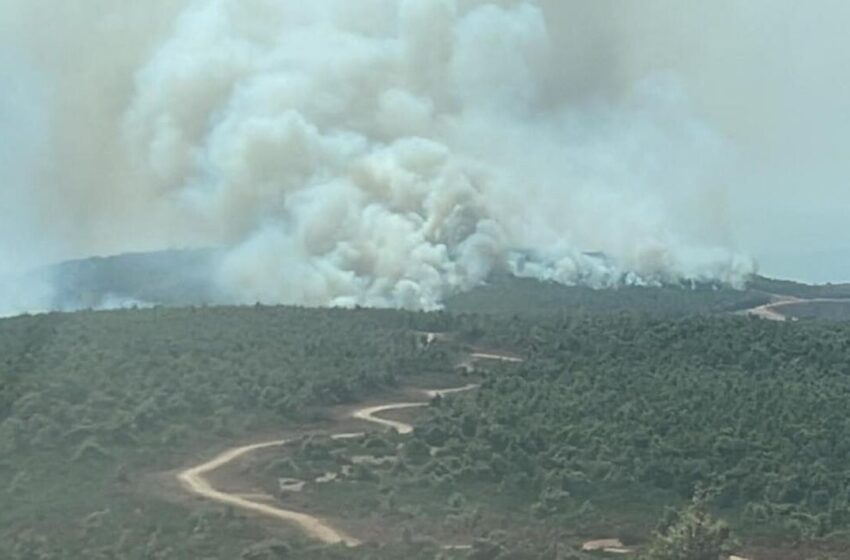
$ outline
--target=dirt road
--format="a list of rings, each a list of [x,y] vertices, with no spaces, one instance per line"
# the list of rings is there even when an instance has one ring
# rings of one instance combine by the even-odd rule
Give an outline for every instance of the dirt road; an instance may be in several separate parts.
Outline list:
[[[431,399],[457,393],[471,390],[477,388],[477,384],[471,384],[453,389],[433,390],[424,391],[424,395],[428,397],[429,401],[419,402],[411,402],[393,403],[368,407],[356,410],[351,417],[371,422],[397,430],[401,434],[409,434],[414,430],[413,426],[404,422],[397,421],[381,418],[374,415],[385,412],[413,408],[424,407],[428,405]]]
[[[197,466],[184,470],[178,474],[178,480],[185,489],[200,497],[297,525],[307,535],[322,542],[330,544],[343,543],[349,546],[357,546],[361,541],[330,525],[330,523],[315,516],[285,509],[250,499],[246,496],[227,493],[214,488],[206,477],[210,473],[242,457],[258,450],[283,446],[293,440],[282,439],[237,447],[226,451],[214,458]],[[413,426],[403,422],[384,419],[376,416],[382,412],[427,406],[433,398],[475,389],[477,385],[472,384],[457,388],[421,391],[426,400],[414,402],[388,403],[383,405],[364,407],[354,411],[350,417],[395,429],[402,434],[413,432]],[[329,434],[333,439],[347,439],[363,436],[363,432]],[[501,359],[494,355],[487,355],[495,359]]]
[[[358,546],[361,541],[339,529],[332,526],[330,522],[309,514],[285,509],[254,500],[250,495],[232,494],[215,489],[205,476],[240,458],[259,450],[284,446],[293,439],[280,439],[232,448],[199,465],[180,472],[177,477],[182,486],[188,491],[200,497],[298,526],[308,536],[326,544],[342,543],[348,546]],[[405,422],[381,418],[376,415],[386,412],[428,406],[433,398],[474,390],[479,385],[469,384],[461,387],[420,391],[425,400],[412,402],[400,402],[362,407],[351,412],[350,417],[386,428],[396,429],[400,434],[410,434],[415,427]],[[588,541],[584,546],[585,550],[601,549],[609,552],[632,553],[633,549],[626,548],[616,539]],[[522,359],[504,355],[480,352],[470,354],[470,360],[495,360],[518,364]],[[363,436],[365,432],[341,432],[329,434],[332,439],[349,439]],[[471,549],[471,545],[445,545],[446,549]],[[729,560],[746,560],[732,555]]]
[[[401,434],[407,434],[413,432],[413,426],[407,423],[376,417],[375,415],[383,412],[428,406],[428,402],[418,402],[414,403],[394,403],[369,407],[357,410],[352,415],[354,418],[371,422],[397,430]]]
[[[258,450],[286,445],[291,440],[276,440],[233,448],[204,463],[181,472],[178,478],[183,487],[195,494],[208,499],[298,525],[309,536],[327,544],[344,543],[352,547],[360,544],[358,540],[336,529],[317,517],[276,507],[233,494],[229,494],[215,489],[204,476],[209,473],[241,457]]]
[[[764,319],[776,321],[786,321],[787,317],[778,310],[782,307],[789,304],[804,301],[792,296],[773,296],[771,302],[745,311],[746,314],[756,316]]]

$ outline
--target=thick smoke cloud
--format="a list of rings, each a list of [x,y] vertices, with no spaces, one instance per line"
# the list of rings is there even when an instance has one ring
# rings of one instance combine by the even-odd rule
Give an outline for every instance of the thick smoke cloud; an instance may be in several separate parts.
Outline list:
[[[192,228],[203,228],[202,238],[233,248],[221,266],[224,289],[239,299],[295,303],[389,305],[430,309],[451,291],[468,289],[499,268],[569,283],[616,284],[622,281],[651,282],[681,278],[740,280],[749,270],[747,261],[689,238],[688,228],[677,228],[669,204],[703,189],[712,164],[722,159],[722,141],[693,119],[674,81],[658,77],[638,84],[620,107],[581,108],[543,105],[545,78],[554,61],[543,11],[531,2],[487,3],[464,7],[449,1],[374,2],[365,13],[340,0],[309,3],[219,0],[196,4],[181,16],[175,31],[137,76],[136,95],[125,121],[132,149],[157,189],[186,209]],[[603,251],[609,260],[584,255],[584,248]]]
[[[785,21],[791,8],[691,5],[667,2],[644,3],[501,0],[317,0],[162,0],[137,6],[109,2],[59,3],[50,10],[18,0],[0,0],[10,48],[27,53],[25,68],[42,82],[24,87],[51,93],[40,115],[49,131],[36,176],[4,182],[3,193],[30,192],[26,222],[9,229],[20,235],[37,223],[45,244],[36,254],[41,260],[167,247],[210,246],[226,248],[215,279],[226,299],[327,305],[370,305],[433,308],[449,293],[470,288],[495,271],[598,286],[691,279],[740,283],[754,268],[735,241],[756,238],[746,213],[761,205],[768,165],[748,167],[740,163],[759,154],[775,162],[785,150],[760,147],[759,126],[775,116],[749,92],[723,92],[730,83],[718,45],[736,41],[743,59],[731,71],[741,85],[755,87],[764,73],[745,47],[774,45],[768,34],[748,28],[756,21]],[[738,111],[721,106],[736,96],[762,111],[741,124]],[[14,137],[27,124],[0,125],[0,138]]]

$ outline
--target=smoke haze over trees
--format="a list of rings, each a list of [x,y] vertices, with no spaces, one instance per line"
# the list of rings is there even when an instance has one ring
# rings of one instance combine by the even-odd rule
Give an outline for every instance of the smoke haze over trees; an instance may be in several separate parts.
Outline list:
[[[740,284],[764,260],[771,272],[813,280],[840,280],[842,217],[848,214],[845,159],[848,72],[838,40],[845,3],[823,0],[805,8],[794,2],[634,3],[511,0],[397,1],[161,0],[136,6],[104,2],[35,4],[18,0],[0,0],[0,67],[13,85],[0,94],[0,278],[48,262],[91,255],[186,247],[223,247],[212,277],[227,301],[431,308],[497,272],[597,286],[695,279]],[[2,290],[5,310],[37,309],[50,292],[46,280]],[[803,253],[821,251],[820,267]]]

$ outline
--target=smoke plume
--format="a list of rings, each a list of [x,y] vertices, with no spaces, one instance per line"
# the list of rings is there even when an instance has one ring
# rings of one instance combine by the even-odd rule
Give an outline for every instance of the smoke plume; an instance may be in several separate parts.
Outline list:
[[[36,261],[127,251],[185,247],[224,248],[213,278],[225,301],[436,308],[448,294],[471,288],[497,272],[600,287],[692,280],[741,284],[755,267],[736,245],[735,189],[746,134],[713,112],[675,56],[688,57],[665,46],[666,64],[648,64],[655,44],[629,54],[642,25],[683,13],[662,1],[653,7],[549,0],[164,0],[132,6],[110,2],[62,3],[48,11],[21,0],[0,0],[10,52],[26,53],[11,71],[22,91],[0,96],[0,204],[12,220],[0,225],[0,263],[24,245]],[[731,8],[733,24],[749,21],[748,14]],[[698,8],[708,23],[719,10]],[[694,23],[666,22],[684,33]]]

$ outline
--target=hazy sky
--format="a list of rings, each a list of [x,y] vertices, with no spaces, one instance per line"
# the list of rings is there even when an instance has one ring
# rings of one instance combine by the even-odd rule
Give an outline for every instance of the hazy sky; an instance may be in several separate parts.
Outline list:
[[[663,262],[680,271],[703,270],[716,247],[754,257],[765,274],[817,282],[850,280],[850,42],[846,32],[850,3],[840,0],[639,0],[496,0],[318,1],[310,10],[291,0],[158,0],[128,4],[104,0],[0,0],[0,272],[56,259],[133,250],[222,243],[240,247],[227,270],[272,253],[306,261],[303,274],[320,277],[330,294],[347,298],[351,273],[381,277],[367,289],[381,299],[412,290],[403,283],[415,276],[421,290],[433,290],[429,283],[467,282],[472,270],[507,243],[527,243],[567,234],[574,249],[605,249],[640,269],[663,266],[646,260],[663,249]],[[354,259],[343,267],[339,251],[317,263],[311,250],[330,242],[354,252],[383,243],[371,224],[356,224],[351,248],[339,237],[317,241],[316,224],[359,210],[317,207],[310,197],[363,199],[362,176],[344,178],[358,187],[329,186],[348,160],[362,160],[357,169],[425,157],[397,139],[427,136],[450,152],[432,185],[442,185],[457,173],[475,184],[471,158],[485,166],[488,183],[468,199],[473,214],[447,219],[449,256],[432,254],[434,230],[416,222],[403,231],[421,241],[418,267]],[[321,90],[292,103],[307,130],[319,131],[309,149],[315,165],[298,177],[326,183],[285,203],[287,212],[300,216],[298,237],[287,227],[276,231],[265,212],[283,199],[256,186],[270,158],[284,157],[244,151],[237,170],[232,154],[248,145],[223,142],[227,129],[242,134],[251,122],[278,123],[267,96],[298,95],[290,86],[303,76],[311,89],[323,82],[336,90],[318,107]],[[571,228],[517,233],[503,213],[509,206],[503,186],[532,182],[540,195],[565,197]],[[422,64],[421,52],[449,61],[413,78],[399,65]],[[569,167],[538,171],[565,144],[575,156]],[[560,175],[573,184],[600,184],[605,196],[587,186],[563,187],[552,183]],[[402,214],[394,210],[373,223],[392,228]],[[268,24],[282,10],[280,35],[268,36]],[[399,55],[386,45],[400,33],[407,44]],[[435,211],[426,197],[418,201],[427,224]],[[546,203],[527,207],[524,216],[546,216]],[[200,218],[196,200],[215,185],[217,198],[204,199]],[[374,93],[380,101],[377,111],[357,100]],[[512,46],[492,61],[486,56],[503,44]],[[453,186],[444,200],[465,200]],[[567,251],[551,249],[561,268]],[[412,244],[388,249],[410,256]],[[326,297],[299,292],[281,298]],[[491,221],[502,226],[498,234],[486,229]],[[279,269],[259,271],[275,280]],[[458,261],[467,280],[456,280]],[[240,46],[250,35],[252,51]],[[180,204],[195,203],[189,214]]]
[[[813,281],[850,281],[850,159],[846,155],[850,147],[850,40],[845,29],[850,17],[850,3],[840,0],[814,0],[806,3],[789,0],[719,0],[710,2],[663,0],[640,2],[562,2],[552,0],[546,3],[557,16],[558,26],[580,13],[579,22],[593,21],[592,25],[577,24],[573,29],[579,35],[565,38],[567,46],[578,42],[591,50],[577,49],[577,57],[589,55],[601,64],[615,67],[613,86],[610,92],[646,73],[665,69],[679,78],[707,123],[727,137],[736,153],[737,165],[724,179],[730,234],[741,248],[756,256],[764,273]]]

